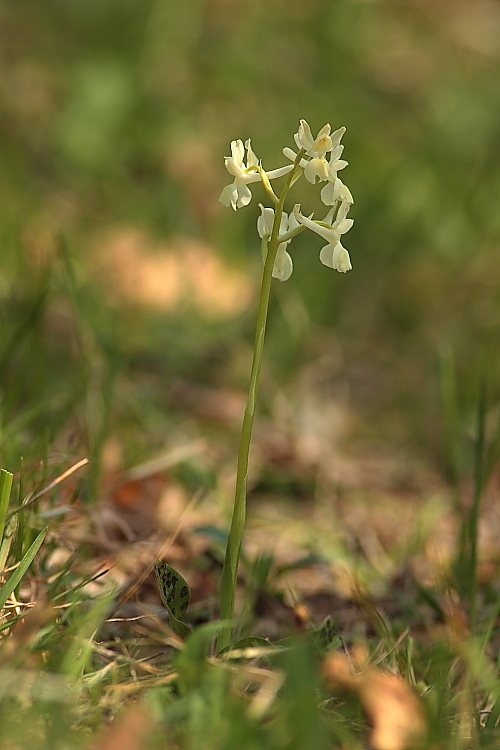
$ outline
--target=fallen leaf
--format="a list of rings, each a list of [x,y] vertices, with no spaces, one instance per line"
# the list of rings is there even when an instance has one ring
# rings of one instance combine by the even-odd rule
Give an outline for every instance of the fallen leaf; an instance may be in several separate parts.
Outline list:
[[[354,663],[346,654],[335,653],[327,655],[323,663],[323,675],[326,683],[330,689],[343,688],[356,693],[372,726],[370,744],[376,750],[409,750],[417,745],[423,736],[426,726],[422,707],[417,697],[402,677],[373,667],[363,667],[360,671],[356,671],[356,665],[364,662],[357,657]]]

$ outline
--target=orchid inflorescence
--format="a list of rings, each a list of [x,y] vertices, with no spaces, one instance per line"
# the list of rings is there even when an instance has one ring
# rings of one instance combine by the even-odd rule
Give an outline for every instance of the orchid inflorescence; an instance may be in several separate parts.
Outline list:
[[[293,263],[287,248],[293,238],[307,228],[321,236],[327,243],[320,252],[320,259],[323,264],[340,272],[346,272],[352,268],[348,251],[341,245],[341,236],[351,228],[353,220],[346,217],[354,200],[351,192],[338,176],[338,172],[346,167],[348,162],[341,158],[344,147],[340,142],[346,130],[343,126],[332,133],[330,125],[326,123],[314,139],[307,121],[301,119],[298,131],[294,137],[298,153],[289,148],[283,148],[283,155],[291,160],[292,164],[266,172],[252,149],[250,138],[244,143],[240,140],[231,141],[231,156],[225,158],[226,169],[234,178],[233,182],[224,188],[220,197],[220,203],[235,210],[249,204],[252,198],[249,184],[261,181],[275,208],[265,207],[260,203],[261,214],[257,222],[258,233],[262,240],[262,253],[265,261],[271,237],[276,247],[272,277],[285,281],[292,275]],[[312,184],[325,183],[321,190],[321,200],[330,209],[322,221],[301,214],[300,204],[296,204],[289,215],[283,211],[284,198],[289,189],[302,174]],[[270,181],[288,175],[287,184],[280,199],[273,191]]]
[[[266,173],[252,149],[250,138],[244,143],[238,139],[231,143],[231,156],[225,158],[225,166],[234,179],[221,193],[220,203],[235,210],[248,205],[252,199],[251,184],[261,182],[273,206],[267,207],[261,204],[257,225],[264,263],[257,314],[253,355],[248,393],[239,443],[233,510],[221,577],[220,598],[220,616],[230,627],[220,634],[218,645],[220,651],[229,647],[238,628],[234,622],[234,608],[241,548],[246,516],[246,490],[250,448],[272,282],[273,277],[285,282],[291,276],[294,264],[287,248],[295,236],[308,228],[328,242],[319,253],[322,264],[344,273],[352,268],[349,256],[340,239],[352,226],[354,220],[346,218],[353,201],[350,191],[336,174],[348,165],[342,158],[343,147],[340,143],[346,128],[340,128],[331,134],[330,124],[325,125],[314,139],[307,121],[301,120],[295,140],[298,151],[287,148],[283,149],[283,155],[293,163]],[[289,214],[284,211],[285,200],[290,189],[303,174],[311,184],[322,183],[321,201],[330,208],[321,222],[303,214],[298,203]],[[270,181],[285,176],[285,184],[279,198],[274,192]]]

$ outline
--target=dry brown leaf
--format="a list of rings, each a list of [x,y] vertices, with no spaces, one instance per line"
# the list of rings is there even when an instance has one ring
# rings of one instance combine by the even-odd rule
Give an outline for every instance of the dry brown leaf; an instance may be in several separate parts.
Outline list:
[[[353,663],[346,654],[334,653],[327,656],[323,663],[323,676],[328,686],[333,689],[340,687],[354,692],[358,696],[372,726],[370,742],[375,750],[409,750],[417,745],[425,730],[425,721],[422,707],[417,697],[401,676],[367,666],[357,673]],[[363,659],[356,658],[357,664],[363,663]]]
[[[92,750],[143,750],[147,734],[151,727],[152,721],[150,714],[143,705],[131,705],[106,731],[93,747]]]

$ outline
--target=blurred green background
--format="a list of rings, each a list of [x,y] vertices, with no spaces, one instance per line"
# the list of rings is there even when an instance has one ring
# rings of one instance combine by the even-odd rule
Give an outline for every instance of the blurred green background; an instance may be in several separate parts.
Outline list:
[[[229,180],[222,161],[233,138],[249,138],[267,170],[286,163],[280,149],[292,145],[300,117],[308,120],[314,133],[326,122],[346,127],[344,180],[354,194],[354,227],[346,239],[354,270],[345,276],[329,271],[318,262],[321,240],[305,232],[291,246],[296,271],[288,283],[275,286],[263,384],[262,412],[273,416],[279,393],[285,393],[292,412],[306,385],[322,398],[341,404],[348,421],[342,432],[343,449],[353,454],[381,450],[419,456],[440,473],[450,468],[439,385],[440,371],[456,373],[460,420],[474,412],[480,382],[487,382],[493,406],[500,396],[500,299],[499,268],[500,4],[494,1],[256,0],[20,0],[0,5],[0,372],[1,462],[12,471],[47,454],[91,454],[96,477],[106,444],[117,435],[124,465],[203,433],[218,440],[222,426],[236,436],[248,371],[261,253],[255,225],[262,193],[257,186],[251,206],[235,213],[217,204],[220,191]],[[299,182],[294,199],[319,215],[318,190]],[[206,394],[220,391],[223,406],[208,408]],[[191,292],[179,292],[180,281],[193,273]]]

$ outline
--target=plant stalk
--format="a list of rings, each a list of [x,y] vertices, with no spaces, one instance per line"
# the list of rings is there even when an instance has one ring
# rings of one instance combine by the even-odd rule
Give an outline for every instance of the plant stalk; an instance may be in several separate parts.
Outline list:
[[[293,168],[287,176],[287,180],[276,207],[272,231],[268,243],[261,284],[256,324],[253,356],[250,379],[239,444],[234,502],[232,517],[221,578],[220,595],[220,618],[232,623],[239,561],[246,515],[247,484],[249,456],[263,352],[274,263],[279,245],[278,238],[285,199],[298,168],[303,151],[298,156]],[[231,646],[232,628],[228,628],[221,633],[218,644],[219,651]]]

